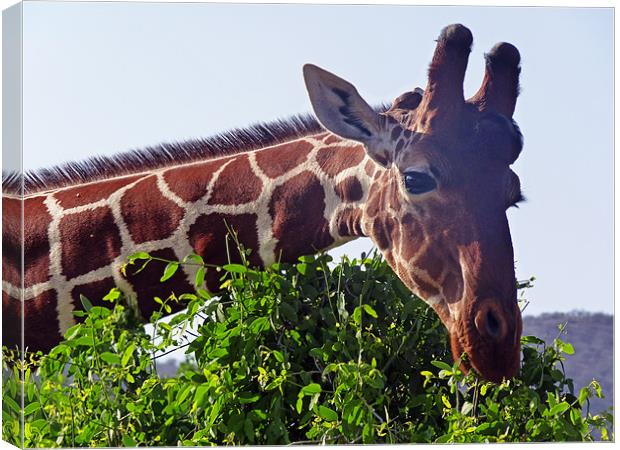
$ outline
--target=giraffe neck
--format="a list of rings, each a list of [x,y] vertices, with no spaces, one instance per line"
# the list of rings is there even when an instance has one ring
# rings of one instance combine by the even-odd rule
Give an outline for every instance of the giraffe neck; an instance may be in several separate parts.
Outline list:
[[[74,322],[73,309],[81,308],[80,295],[84,295],[97,305],[112,286],[117,286],[137,302],[145,318],[157,307],[153,297],[165,298],[172,292],[179,294],[192,291],[196,267],[184,266],[165,284],[158,282],[164,265],[152,263],[139,273],[122,274],[120,270],[128,255],[142,250],[163,259],[178,260],[194,252],[213,265],[240,260],[238,253],[227,248],[226,237],[229,227],[236,232],[242,245],[250,250],[250,264],[263,267],[276,261],[293,262],[299,256],[334,247],[364,234],[362,222],[362,206],[367,199],[371,173],[376,167],[360,146],[325,133],[293,140],[283,144],[215,159],[54,190],[30,196],[24,200],[24,330],[26,345],[33,349],[49,349]],[[20,279],[17,261],[10,259],[13,252],[4,250],[3,307],[6,325],[17,319]],[[219,287],[219,274],[207,271],[206,288],[216,292]],[[19,243],[19,237],[3,236],[5,242]],[[21,201],[4,197],[5,206]],[[2,227],[8,234],[13,227]]]

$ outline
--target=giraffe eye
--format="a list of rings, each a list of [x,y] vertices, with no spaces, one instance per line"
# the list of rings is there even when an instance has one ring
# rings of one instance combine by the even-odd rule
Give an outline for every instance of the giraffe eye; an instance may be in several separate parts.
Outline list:
[[[406,188],[409,193],[419,195],[436,189],[437,185],[435,179],[426,173],[422,172],[417,172],[412,171],[404,173],[404,182]]]

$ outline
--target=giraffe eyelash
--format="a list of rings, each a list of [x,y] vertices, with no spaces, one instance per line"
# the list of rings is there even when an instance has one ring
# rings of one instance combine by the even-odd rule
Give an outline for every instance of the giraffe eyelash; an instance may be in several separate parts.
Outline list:
[[[519,192],[517,196],[508,206],[508,208],[512,207],[519,208],[519,204],[527,201],[526,197],[520,192]]]

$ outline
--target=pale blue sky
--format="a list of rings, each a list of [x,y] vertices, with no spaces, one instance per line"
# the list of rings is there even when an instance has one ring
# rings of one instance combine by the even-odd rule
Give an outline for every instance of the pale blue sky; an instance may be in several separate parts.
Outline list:
[[[351,81],[371,104],[390,100],[406,90],[425,85],[427,68],[441,27],[454,22],[464,23],[474,33],[474,46],[465,83],[466,96],[475,93],[483,76],[483,54],[499,41],[513,42],[522,52],[522,91],[515,116],[525,136],[524,152],[514,168],[520,176],[528,202],[509,212],[519,278],[537,276],[536,287],[529,292],[531,303],[525,313],[579,309],[613,312],[613,11],[609,9],[370,6],[95,3],[57,3],[35,2],[24,4],[24,165],[27,169],[169,141],[209,135],[230,128],[311,110],[300,71],[303,63],[313,62]],[[366,241],[355,241],[343,249],[354,256],[371,246]]]

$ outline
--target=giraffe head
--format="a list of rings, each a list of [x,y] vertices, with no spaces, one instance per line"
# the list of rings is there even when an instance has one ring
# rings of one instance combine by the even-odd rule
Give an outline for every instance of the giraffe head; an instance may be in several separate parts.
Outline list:
[[[514,376],[519,368],[521,316],[517,303],[513,250],[506,211],[521,199],[519,178],[510,168],[522,149],[521,133],[512,118],[517,97],[520,57],[517,48],[507,43],[497,44],[486,56],[486,71],[480,90],[467,101],[463,93],[463,81],[472,42],[471,32],[462,25],[450,25],[441,32],[430,67],[426,89],[406,93],[397,98],[387,112],[379,114],[365,102],[351,84],[315,66],[304,66],[305,81],[315,113],[326,128],[339,136],[362,143],[372,161],[367,200],[363,207],[363,227],[404,283],[434,308],[450,332],[454,359],[466,352],[469,358],[463,365],[464,371],[473,368],[488,380],[497,381]]]

